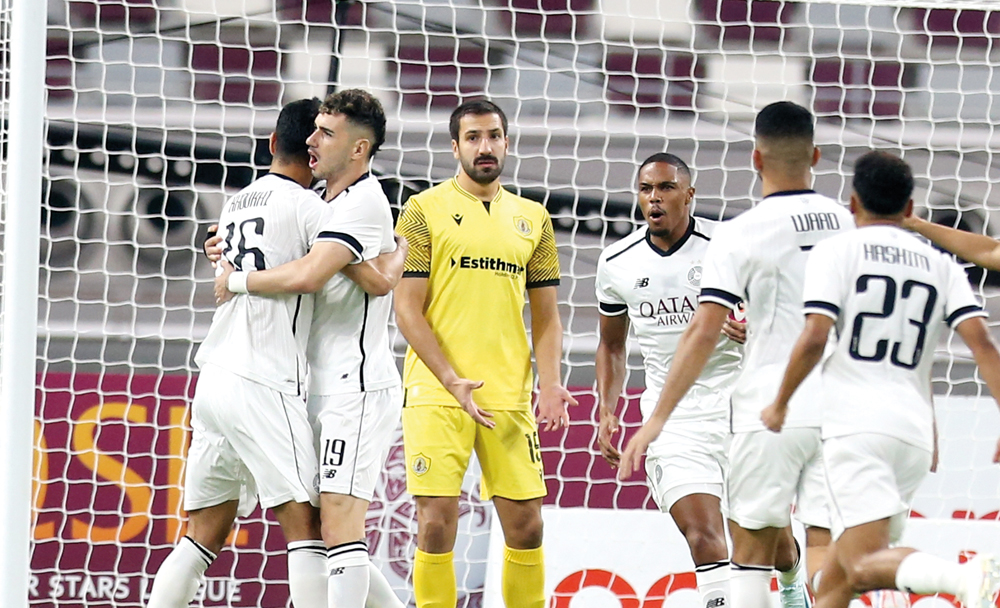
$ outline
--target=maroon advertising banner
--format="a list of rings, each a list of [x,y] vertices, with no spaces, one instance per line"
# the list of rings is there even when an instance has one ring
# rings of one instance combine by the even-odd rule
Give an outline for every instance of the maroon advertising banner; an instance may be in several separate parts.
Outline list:
[[[197,378],[188,374],[144,375],[47,373],[39,376],[36,406],[34,480],[35,523],[30,596],[31,606],[144,606],[154,573],[183,533],[182,488],[185,455],[189,441],[188,406]],[[580,394],[581,405],[571,411],[574,421],[567,432],[541,433],[549,494],[546,503],[569,507],[649,508],[648,492],[641,480],[620,486],[612,471],[595,452],[596,410],[592,395]],[[205,606],[248,606],[271,608],[287,606],[285,544],[278,525],[258,511],[240,522],[218,560],[209,568],[200,599]],[[413,504],[405,490],[405,465],[400,442],[391,451],[368,516],[368,543],[374,557],[397,587],[405,594],[415,537]],[[486,541],[490,522],[488,511],[471,490],[461,506],[471,532]],[[638,422],[638,407],[628,407],[624,418],[626,433],[634,432]]]

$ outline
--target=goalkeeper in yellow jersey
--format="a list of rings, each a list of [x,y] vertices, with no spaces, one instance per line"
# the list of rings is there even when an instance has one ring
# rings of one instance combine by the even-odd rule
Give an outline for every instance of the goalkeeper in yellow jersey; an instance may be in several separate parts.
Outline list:
[[[449,125],[454,157],[460,162],[457,177],[410,198],[399,219],[396,230],[411,243],[403,278],[394,292],[397,323],[409,345],[405,360],[403,425],[408,491],[417,498],[418,540],[412,579],[417,607],[455,607],[457,595],[452,553],[456,538],[462,480],[474,449],[482,466],[481,496],[493,500],[505,537],[502,591],[507,608],[544,607],[541,505],[546,493],[537,431],[539,422],[549,431],[568,426],[567,404],[577,403],[560,383],[562,327],[557,306],[559,263],[551,219],[543,206],[508,192],[499,183],[508,147],[506,116],[496,104],[481,100],[464,103],[453,112]],[[532,340],[539,376],[538,416],[531,409],[533,381],[530,349],[522,315],[526,289],[530,303]]]

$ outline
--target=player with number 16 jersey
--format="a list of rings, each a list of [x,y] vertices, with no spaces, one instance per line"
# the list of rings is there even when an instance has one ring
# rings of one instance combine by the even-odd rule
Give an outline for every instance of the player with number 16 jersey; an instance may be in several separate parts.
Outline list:
[[[296,502],[317,501],[313,485],[316,472],[312,435],[305,408],[306,347],[313,314],[313,295],[260,296],[245,294],[222,304],[217,310],[208,333],[194,360],[202,369],[193,405],[193,425],[197,431],[202,423],[198,414],[202,394],[218,384],[217,378],[239,377],[262,385],[287,398],[277,396],[274,425],[266,422],[247,435],[263,454],[275,458],[291,444],[280,434],[289,432],[286,414],[302,426],[300,444],[287,454],[289,466],[274,467],[276,472],[301,475],[303,488],[309,495],[294,491]],[[282,175],[268,174],[249,185],[228,200],[219,216],[224,258],[238,270],[265,270],[299,258],[307,254],[330,210],[317,194]],[[219,497],[201,495],[190,483],[186,488],[185,505],[188,510],[217,502]],[[281,483],[282,490],[269,497],[267,487],[258,487],[263,508],[271,507],[273,500],[288,501],[291,490]],[[198,469],[199,435],[196,431],[189,462],[189,477]],[[211,405],[217,419],[224,404],[217,401]],[[232,422],[252,423],[242,415],[234,415]],[[269,409],[257,403],[256,414],[262,416]],[[273,435],[275,446],[266,442]],[[251,511],[255,504],[246,505]]]

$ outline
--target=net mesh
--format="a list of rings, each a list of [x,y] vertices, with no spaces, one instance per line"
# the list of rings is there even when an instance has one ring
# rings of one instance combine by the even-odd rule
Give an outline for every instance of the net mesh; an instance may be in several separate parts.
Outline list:
[[[558,293],[564,323],[567,382],[581,400],[567,434],[542,434],[550,505],[649,509],[648,491],[640,478],[619,484],[595,448],[594,355],[598,320],[593,280],[599,252],[638,225],[633,185],[639,161],[666,149],[690,163],[697,189],[694,214],[719,220],[751,207],[756,179],[750,163],[753,113],[771,100],[791,99],[815,110],[823,158],[817,168],[816,190],[845,200],[852,159],[874,147],[898,151],[914,166],[917,206],[938,221],[994,236],[999,231],[995,165],[1000,17],[989,2],[769,2],[754,0],[455,0],[374,2],[319,0],[48,0],[46,134],[40,287],[32,606],[140,606],[152,575],[184,530],[180,485],[188,439],[186,406],[198,374],[191,359],[213,316],[211,269],[198,251],[226,196],[251,180],[267,165],[266,139],[283,102],[356,85],[373,91],[386,105],[390,131],[374,166],[396,209],[412,194],[455,173],[446,120],[457,102],[485,94],[509,114],[511,148],[504,181],[513,189],[548,206],[555,223],[564,279]],[[258,512],[238,524],[229,548],[211,568],[198,605],[286,606],[284,544],[276,524]],[[411,600],[408,581],[415,536],[414,510],[404,487],[402,448],[396,442],[368,516],[370,548],[402,599]],[[481,605],[491,516],[470,476],[464,492],[457,556],[460,604]],[[976,394],[983,391],[963,348],[949,342],[938,349],[935,377],[937,392]],[[637,349],[631,349],[624,435],[637,429],[642,370]],[[9,0],[0,4],[0,79],[6,111]],[[991,275],[969,269],[989,308],[996,306]],[[948,488],[946,496],[971,497],[970,488]]]

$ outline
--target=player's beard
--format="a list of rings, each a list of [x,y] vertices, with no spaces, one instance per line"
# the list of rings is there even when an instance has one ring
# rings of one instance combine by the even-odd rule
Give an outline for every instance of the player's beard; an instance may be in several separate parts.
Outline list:
[[[495,181],[502,173],[504,166],[504,161],[492,155],[481,155],[469,162],[462,158],[462,163],[463,171],[475,182],[481,185],[486,185]],[[481,168],[476,165],[476,161],[484,159],[492,159],[496,164],[487,168]]]

